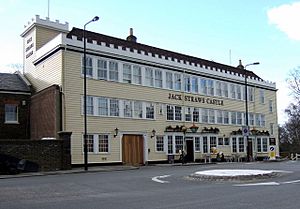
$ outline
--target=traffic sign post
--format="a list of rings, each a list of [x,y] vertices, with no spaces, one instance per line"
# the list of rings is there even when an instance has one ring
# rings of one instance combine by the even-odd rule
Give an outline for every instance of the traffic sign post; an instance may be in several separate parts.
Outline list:
[[[276,150],[275,146],[269,146],[269,159],[271,160],[275,160],[276,158]]]

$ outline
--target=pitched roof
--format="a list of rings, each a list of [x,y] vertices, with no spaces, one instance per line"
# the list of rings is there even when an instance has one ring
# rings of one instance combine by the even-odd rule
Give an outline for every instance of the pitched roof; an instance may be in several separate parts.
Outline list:
[[[7,91],[24,92],[30,92],[30,88],[22,78],[19,74],[1,73],[0,74],[0,91]]]
[[[179,60],[183,60],[184,63],[188,62],[198,64],[201,66],[209,66],[213,68],[221,69],[227,71],[240,74],[244,74],[245,70],[235,67],[203,59],[188,55],[183,54],[162,49],[131,41],[126,41],[128,40],[113,37],[97,33],[89,31],[85,31],[87,42],[92,43],[93,39],[99,44],[104,41],[108,47],[111,44],[113,44],[115,48],[122,47],[123,50],[126,50],[126,48],[130,48],[130,51],[137,50],[138,54],[142,52],[140,51],[144,51],[146,56],[148,53],[156,54],[161,58],[163,55],[166,59],[171,58],[172,60],[176,59]],[[82,40],[83,36],[83,30],[78,28],[72,28],[72,30],[67,34],[67,38],[72,38],[72,36],[76,36],[78,40]],[[256,78],[261,79],[261,78],[251,71],[247,70],[245,71],[248,76]]]

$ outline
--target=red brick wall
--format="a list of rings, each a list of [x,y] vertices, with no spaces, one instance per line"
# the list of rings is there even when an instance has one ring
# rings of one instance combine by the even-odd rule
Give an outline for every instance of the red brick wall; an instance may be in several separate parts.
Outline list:
[[[0,93],[0,139],[29,139],[30,137],[30,118],[29,120],[30,112],[30,99],[31,95],[13,94],[8,94]],[[18,106],[18,124],[6,124],[5,121],[5,104],[17,104]],[[22,103],[22,101],[25,101],[25,104]]]
[[[59,87],[60,86],[54,85],[36,93],[31,99],[31,112],[30,116],[31,130],[31,139],[38,140],[44,137],[51,137],[58,138],[57,132],[61,131],[61,99]]]

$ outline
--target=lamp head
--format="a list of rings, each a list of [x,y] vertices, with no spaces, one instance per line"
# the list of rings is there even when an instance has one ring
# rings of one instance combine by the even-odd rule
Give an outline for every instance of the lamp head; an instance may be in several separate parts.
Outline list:
[[[94,22],[99,20],[99,18],[100,17],[96,16],[91,20]]]

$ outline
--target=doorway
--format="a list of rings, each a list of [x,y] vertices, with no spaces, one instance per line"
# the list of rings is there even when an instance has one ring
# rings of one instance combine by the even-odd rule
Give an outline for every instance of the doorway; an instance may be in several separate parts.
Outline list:
[[[144,162],[144,139],[142,135],[133,135],[129,134],[127,135],[123,135],[122,140],[122,160],[123,164],[130,165],[142,165]]]
[[[194,160],[194,151],[193,140],[186,140],[186,153],[187,151],[186,156],[185,158],[186,162],[193,162]]]

